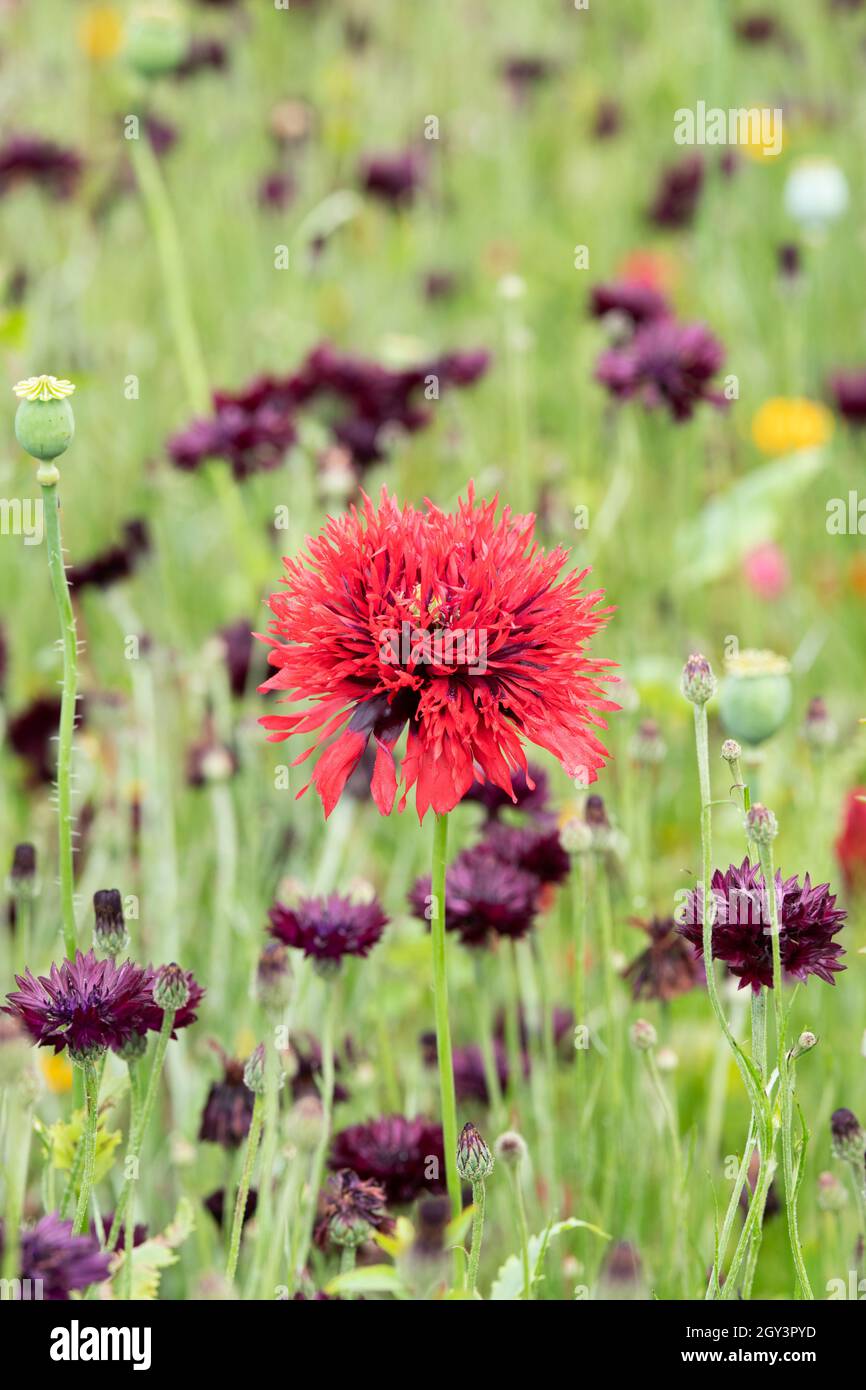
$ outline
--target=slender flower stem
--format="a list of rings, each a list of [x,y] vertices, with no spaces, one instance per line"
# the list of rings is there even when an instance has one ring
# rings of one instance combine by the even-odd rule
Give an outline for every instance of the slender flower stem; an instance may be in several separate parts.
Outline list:
[[[472,1240],[467,1279],[467,1287],[470,1298],[475,1296],[484,1226],[486,1197],[485,1192],[485,1184],[483,1180],[472,1182],[473,1211]]]
[[[311,1242],[318,1198],[330,1135],[335,1079],[334,1039],[339,987],[338,981],[334,979],[327,984],[328,996],[325,1012],[322,1040],[322,1079],[320,1092],[323,1110],[321,1136],[314,1153],[310,1175],[310,1196],[304,1216],[303,1233],[299,1244],[296,1263],[291,1275],[294,1282],[303,1274]]]
[[[84,1135],[84,1150],[82,1178],[73,1226],[73,1234],[81,1236],[88,1228],[90,1197],[94,1179],[97,1137],[99,1074],[92,1061],[83,1063],[85,1100]]]
[[[121,1273],[121,1295],[123,1300],[129,1301],[132,1297],[132,1272],[135,1220],[135,1194],[134,1188],[130,1191],[127,1214],[124,1231],[124,1260]],[[134,1131],[139,1121],[143,1099],[141,1081],[142,1075],[140,1063],[136,1060],[130,1060],[127,1065],[130,1085],[130,1131]]]
[[[125,1159],[125,1180],[120,1194],[107,1244],[109,1249],[114,1250],[131,1195],[133,1183],[137,1180],[142,1145],[153,1111],[168,1044],[174,1026],[175,1010],[166,1008],[156,1045],[144,1099],[140,1107],[137,1123],[130,1126],[130,1134]]]
[[[230,1282],[234,1280],[237,1268],[243,1226],[251,1180],[262,1131],[265,1105],[263,1095],[257,1094],[255,1098],[244,1163],[237,1194],[227,1262],[226,1275]]]
[[[773,984],[781,1115],[781,1132],[788,1232],[792,1255],[800,1289],[804,1298],[810,1301],[814,1298],[802,1254],[799,1235],[797,1208],[797,1185],[794,1172],[793,1151],[793,1081],[785,1037],[785,1010],[782,992],[782,975],[780,945],[780,927],[775,883],[772,844],[768,842],[759,844],[760,861],[770,915],[773,962]]]
[[[273,1182],[273,1172],[279,1135],[279,1091],[281,1082],[279,1054],[276,1039],[277,1030],[282,1026],[274,1022],[271,1039],[265,1043],[265,1093],[262,1159],[259,1187],[261,1222],[250,1286],[254,1289],[258,1282],[263,1259],[265,1242],[271,1229],[271,1220],[274,1203]]]
[[[60,522],[60,505],[56,475],[53,481],[42,481],[47,549],[51,583],[61,628],[63,651],[63,670],[57,765],[57,797],[61,915],[66,955],[70,959],[74,958],[77,942],[74,894],[74,871],[72,833],[72,753],[77,697],[77,631],[63,557]],[[53,471],[46,470],[49,477]]]
[[[453,1217],[458,1217],[463,1209],[457,1166],[457,1121],[448,1002],[445,914],[446,892],[447,815],[437,813],[435,822],[431,884],[431,928],[435,1022],[447,1188]]]
[[[686,1226],[685,1197],[685,1178],[680,1137],[676,1118],[670,1098],[663,1084],[654,1053],[649,1049],[644,1055],[649,1076],[663,1114],[671,1146],[674,1192],[674,1215],[673,1230],[674,1264],[679,1273],[683,1299],[688,1296],[686,1280],[684,1241]]]
[[[492,1013],[486,979],[484,952],[475,952],[474,961],[480,1045],[486,1087],[494,1126],[500,1128],[504,1117],[504,1101],[495,1046]]]
[[[13,1084],[8,1091],[6,1119],[6,1201],[3,1228],[3,1246],[2,1277],[5,1282],[19,1278],[20,1227],[24,1204],[32,1127],[31,1106],[24,1098],[21,1087]],[[9,1284],[4,1282],[2,1296],[12,1298],[13,1294],[7,1292]]]
[[[523,1298],[530,1301],[533,1297],[532,1292],[529,1247],[529,1237],[525,1201],[519,1168],[515,1170],[510,1165],[506,1165],[506,1170],[511,1184],[520,1242],[523,1273]]]

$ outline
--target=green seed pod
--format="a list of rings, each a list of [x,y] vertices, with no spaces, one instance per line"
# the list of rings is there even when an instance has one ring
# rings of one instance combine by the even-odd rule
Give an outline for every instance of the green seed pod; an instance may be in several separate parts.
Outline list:
[[[181,13],[172,3],[144,5],[132,13],[127,30],[126,57],[129,64],[140,75],[149,79],[175,71],[185,54],[188,38],[187,29]]]
[[[74,438],[75,424],[73,412],[68,397],[76,389],[72,383],[45,374],[18,383],[13,390],[20,400],[15,419],[15,434],[20,445],[31,456],[44,462],[53,460],[64,453]]]
[[[720,691],[719,710],[722,723],[728,733],[739,741],[753,745],[760,744],[777,732],[784,722],[791,708],[792,694],[788,661],[770,652],[745,651],[727,662],[727,674]]]

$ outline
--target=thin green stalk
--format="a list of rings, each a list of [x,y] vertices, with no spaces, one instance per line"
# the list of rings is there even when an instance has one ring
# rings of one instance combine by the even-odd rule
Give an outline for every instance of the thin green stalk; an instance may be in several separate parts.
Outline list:
[[[239,1255],[241,1238],[252,1175],[262,1130],[264,1115],[264,1095],[256,1094],[247,1142],[245,1159],[237,1194],[226,1271],[227,1278],[231,1283],[235,1277]]]
[[[31,1107],[19,1085],[13,1084],[8,1088],[6,1119],[6,1195],[3,1228],[3,1249],[2,1276],[4,1281],[19,1279],[20,1228],[24,1205],[32,1128]],[[4,1282],[4,1297],[12,1297],[11,1293],[7,1294],[8,1282]]]
[[[529,1234],[526,1213],[525,1201],[521,1179],[520,1168],[515,1169],[510,1164],[505,1166],[511,1185],[520,1244],[523,1273],[523,1296],[525,1300],[532,1300],[532,1292],[529,1247]]]
[[[315,1150],[310,1175],[310,1194],[303,1220],[303,1228],[294,1269],[290,1273],[292,1288],[303,1272],[311,1242],[318,1198],[330,1134],[335,1078],[334,1039],[337,1005],[339,994],[338,980],[334,979],[327,983],[328,998],[326,1004],[322,1038],[322,1078],[320,1092],[323,1110],[321,1136]]]
[[[273,1208],[273,1172],[279,1135],[279,1092],[281,1082],[279,1056],[276,1039],[277,1029],[283,1025],[274,1022],[270,1042],[266,1041],[265,1062],[265,1093],[262,1159],[259,1187],[260,1235],[257,1240],[255,1257],[249,1288],[254,1289],[259,1281],[265,1241],[271,1228],[271,1216]]]
[[[780,1097],[783,1168],[785,1184],[787,1224],[792,1255],[801,1291],[805,1299],[810,1300],[814,1298],[802,1254],[799,1235],[797,1207],[797,1184],[795,1180],[793,1156],[793,1084],[785,1037],[785,1010],[782,992],[782,975],[780,945],[780,929],[774,873],[772,845],[768,839],[759,844],[760,863],[770,915],[773,962],[773,984]]]
[[[92,1061],[85,1061],[83,1065],[85,1101],[84,1136],[84,1150],[82,1178],[73,1226],[73,1234],[80,1235],[87,1230],[89,1222],[90,1195],[94,1180],[98,1117],[99,1074]]]
[[[479,951],[474,953],[474,963],[478,1017],[479,1041],[489,1105],[494,1128],[498,1130],[504,1122],[504,1101],[495,1047],[492,1013],[486,976],[486,953]]]
[[[485,1210],[485,1184],[483,1180],[472,1182],[473,1212],[472,1239],[467,1278],[467,1287],[470,1298],[475,1296],[484,1226]]]
[[[141,1105],[137,1124],[131,1125],[124,1166],[125,1178],[118,1201],[107,1245],[113,1251],[117,1242],[120,1228],[131,1196],[132,1186],[137,1179],[142,1145],[153,1111],[168,1044],[172,1033],[176,1010],[166,1008],[163,1015],[163,1022],[158,1036],[144,1100]]]
[[[688,1294],[686,1278],[685,1253],[683,1244],[686,1227],[685,1196],[686,1191],[681,1142],[676,1117],[670,1099],[663,1083],[653,1051],[650,1049],[643,1053],[652,1085],[662,1110],[671,1146],[673,1173],[674,1199],[673,1231],[674,1263],[679,1275],[682,1297],[687,1298]]]
[[[127,1216],[124,1231],[124,1260],[121,1279],[121,1297],[128,1302],[132,1297],[132,1271],[135,1219],[135,1194],[132,1188],[129,1198]],[[127,1064],[130,1087],[130,1132],[134,1131],[139,1121],[143,1099],[141,1083],[141,1066],[139,1061],[130,1059]]]
[[[74,894],[74,869],[72,835],[72,756],[77,694],[77,630],[64,563],[60,523],[60,504],[56,475],[52,481],[42,481],[47,550],[51,583],[61,628],[63,651],[63,672],[57,760],[57,799],[61,912],[65,951],[69,959],[74,958],[77,942]]]
[[[431,884],[431,930],[434,1001],[441,1112],[444,1144],[447,1188],[453,1217],[458,1217],[462,1210],[460,1182],[457,1170],[457,1120],[448,1001],[445,917],[446,889],[447,815],[437,814],[435,819]],[[455,1259],[459,1270],[458,1255]]]

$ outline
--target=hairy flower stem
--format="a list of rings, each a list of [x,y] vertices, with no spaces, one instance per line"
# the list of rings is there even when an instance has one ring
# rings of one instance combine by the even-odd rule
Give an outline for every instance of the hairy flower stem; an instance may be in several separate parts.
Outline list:
[[[445,913],[446,891],[447,815],[437,814],[435,819],[431,882],[431,936],[435,1023],[447,1189],[452,1211],[452,1218],[458,1217],[463,1209],[456,1159],[457,1149],[457,1120],[448,1001]],[[460,1274],[459,1255],[455,1253],[455,1271]]]
[[[83,1166],[81,1183],[73,1226],[73,1234],[80,1235],[88,1229],[90,1197],[94,1179],[97,1139],[99,1074],[92,1061],[83,1062],[85,1102]]]
[[[236,1198],[226,1269],[226,1276],[230,1283],[234,1281],[238,1262],[243,1226],[251,1180],[262,1132],[265,1105],[263,1095],[257,1094],[255,1098],[244,1162]]]
[[[334,1039],[339,992],[338,981],[334,979],[327,984],[328,996],[325,1012],[322,1039],[322,1078],[320,1093],[323,1110],[321,1136],[314,1153],[311,1166],[309,1199],[303,1219],[303,1228],[292,1275],[295,1284],[303,1273],[311,1243],[318,1198],[330,1136],[333,1108],[335,1077]]]
[[[483,1235],[485,1212],[485,1184],[483,1180],[472,1181],[473,1216],[472,1229],[472,1239],[467,1278],[467,1288],[470,1298],[475,1296]]]
[[[121,1298],[129,1302],[132,1298],[132,1273],[135,1221],[135,1193],[133,1188],[130,1193],[126,1220],[124,1230],[124,1260],[121,1271]],[[130,1086],[130,1133],[135,1129],[139,1121],[143,1101],[142,1086],[142,1072],[140,1064],[137,1060],[131,1060],[127,1063]]]
[[[653,1089],[659,1102],[668,1133],[671,1149],[674,1196],[672,1241],[673,1251],[672,1265],[678,1274],[683,1299],[688,1297],[684,1242],[686,1227],[685,1196],[686,1190],[681,1142],[675,1112],[669,1096],[664,1086],[653,1051],[649,1050],[643,1053]]]
[[[72,830],[72,753],[77,697],[77,630],[63,558],[60,522],[60,504],[56,476],[52,482],[42,482],[47,547],[50,578],[61,628],[63,652],[63,673],[57,761],[57,798],[61,916],[66,955],[70,960],[74,958],[77,942],[74,894],[74,872]]]
[[[768,842],[759,846],[760,861],[770,915],[773,963],[773,985],[781,1115],[781,1128],[785,1200],[789,1240],[796,1273],[802,1295],[807,1301],[814,1298],[802,1254],[798,1226],[797,1201],[797,1183],[794,1169],[793,1148],[793,1076],[785,1039],[785,1009],[782,991],[782,974],[780,944],[780,928],[774,871],[772,844]]]
[[[125,1178],[118,1201],[107,1245],[113,1251],[117,1242],[120,1230],[132,1193],[133,1184],[137,1179],[142,1145],[153,1112],[168,1045],[174,1025],[175,1009],[165,1009],[163,1016],[163,1021],[156,1045],[144,1099],[140,1106],[137,1123],[131,1124],[129,1140],[124,1162]]]

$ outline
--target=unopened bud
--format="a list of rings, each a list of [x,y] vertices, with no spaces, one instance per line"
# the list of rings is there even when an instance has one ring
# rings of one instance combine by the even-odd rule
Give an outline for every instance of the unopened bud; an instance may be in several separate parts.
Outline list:
[[[778,833],[778,825],[774,814],[765,806],[761,803],[755,803],[749,810],[745,818],[745,829],[748,837],[760,846],[769,845]]]
[[[831,748],[837,743],[838,731],[835,721],[829,715],[826,703],[822,697],[815,697],[810,701],[803,724],[803,735],[806,741],[814,750],[819,751]]]
[[[280,941],[271,941],[264,947],[259,958],[256,976],[256,991],[258,999],[264,1009],[270,1013],[281,1013],[289,1003],[292,992],[292,972],[289,960],[288,948]]]
[[[186,974],[178,964],[171,963],[158,968],[153,987],[154,1001],[161,1009],[175,1011],[183,1007],[189,1000],[190,990]]]
[[[125,923],[120,892],[115,889],[103,889],[94,893],[93,900],[95,918],[94,925],[94,945],[98,952],[113,959],[127,950],[129,943],[129,936]]]
[[[722,745],[721,752],[721,757],[731,766],[740,760],[742,753],[741,745],[735,739],[726,739]]]
[[[681,690],[686,699],[696,705],[705,705],[713,696],[718,685],[709,662],[702,654],[696,653],[690,656],[684,666],[681,677]]]
[[[496,1157],[509,1166],[517,1168],[528,1158],[528,1150],[526,1142],[522,1135],[515,1131],[505,1131],[494,1142],[494,1152]]]
[[[652,1050],[657,1045],[657,1033],[655,1027],[647,1020],[638,1018],[632,1026],[630,1032],[631,1041],[636,1050],[647,1052]]]
[[[856,1116],[849,1110],[844,1108],[835,1111],[831,1117],[832,1154],[838,1159],[851,1164],[859,1170],[863,1168],[866,1149],[866,1136]]]
[[[812,1031],[806,1030],[800,1034],[797,1042],[791,1050],[789,1056],[792,1061],[796,1060],[800,1057],[814,1048],[818,1042],[818,1038]]]
[[[834,1173],[827,1171],[820,1173],[818,1180],[817,1203],[820,1210],[827,1212],[839,1212],[846,1206],[848,1198],[846,1188]]]
[[[259,1044],[255,1049],[246,1062],[243,1073],[244,1085],[257,1096],[263,1095],[265,1090],[265,1081],[266,1061],[264,1044]]]
[[[471,1182],[482,1181],[490,1175],[494,1166],[494,1160],[487,1145],[473,1123],[466,1123],[463,1128],[459,1137],[457,1152],[457,1169],[460,1177]]]

